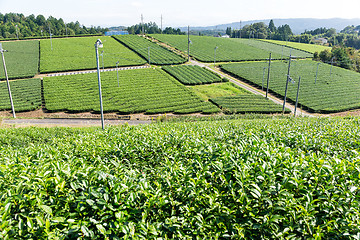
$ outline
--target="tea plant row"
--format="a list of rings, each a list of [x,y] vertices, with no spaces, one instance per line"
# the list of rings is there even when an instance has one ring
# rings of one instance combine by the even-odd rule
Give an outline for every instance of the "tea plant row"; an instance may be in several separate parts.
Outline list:
[[[102,132],[97,128],[50,128],[0,129],[0,238],[5,239],[214,239],[358,239],[360,230],[360,190],[359,147],[360,123],[358,118],[306,119],[284,119],[242,120],[152,124],[145,126],[131,126],[111,127]]]
[[[179,66],[166,66],[161,68],[174,77],[182,83],[186,85],[190,85],[209,84],[219,82],[225,82],[229,80],[223,79],[218,75],[204,68],[194,65],[181,65]]]

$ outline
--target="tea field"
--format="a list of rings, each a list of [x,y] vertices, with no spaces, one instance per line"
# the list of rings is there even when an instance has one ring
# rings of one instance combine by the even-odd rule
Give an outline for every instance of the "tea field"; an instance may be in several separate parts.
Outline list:
[[[39,55],[39,41],[35,40],[30,41],[3,42],[2,43],[2,48],[8,51],[4,53],[5,60],[7,68],[8,76],[11,79],[32,77],[36,75],[38,71]],[[0,80],[5,79],[5,75],[2,60],[0,55]]]
[[[294,42],[285,42],[287,41],[272,40],[264,39],[260,41],[263,41],[276,44],[283,46],[287,46],[288,47],[305,51],[311,53],[319,52],[319,53],[324,50],[328,50],[331,51],[331,47],[323,46],[322,45],[310,44]]]
[[[268,114],[277,113],[282,113],[282,106],[271,101],[262,96],[253,94],[241,94],[243,95],[230,96],[226,96],[210,99],[210,101],[221,108],[223,112],[228,114],[249,113],[264,113]],[[283,112],[290,113],[290,110],[287,109]]]
[[[30,111],[35,110],[40,108],[42,103],[41,96],[41,83],[40,79],[26,79],[22,80],[10,81],[10,87],[11,89],[15,112],[22,111]],[[0,110],[11,110],[11,105],[6,82],[0,82]]]
[[[40,48],[41,52],[40,57],[40,72],[45,73],[63,71],[79,70],[92,69],[96,69],[95,44],[96,40],[99,39],[103,42],[103,48],[99,48],[99,55],[102,54],[99,58],[100,67],[115,67],[118,60],[119,62],[119,66],[125,66],[142,65],[147,62],[144,60],[135,53],[112,38],[110,37],[80,37],[78,38],[58,38],[52,39],[52,50],[51,47],[51,43],[50,39],[40,40]]]
[[[273,59],[281,59],[290,54],[291,49],[293,56],[304,57],[311,57],[311,54],[301,51],[279,46],[274,44],[254,40],[242,39],[229,39],[212,37],[202,36],[190,36],[190,55],[199,61],[208,62],[214,62],[214,58],[216,62],[242,61],[249,60],[263,60],[269,58],[269,54],[271,51]],[[188,51],[188,37],[184,35],[175,35],[155,34],[151,36],[160,41],[168,44],[185,53]],[[216,53],[215,57],[215,49],[217,46]]]
[[[301,82],[299,98],[299,103],[303,108],[314,112],[325,113],[344,111],[360,107],[360,74],[356,72],[325,64],[318,64],[317,62],[308,60],[292,61],[290,72],[290,77],[294,80],[289,83],[287,96],[290,101],[295,102],[299,76],[301,76]],[[263,85],[264,68],[267,75],[268,62],[245,62],[243,63],[234,63],[221,65],[223,70],[234,75],[259,87]],[[287,78],[288,62],[276,61],[278,62],[272,62],[271,66],[269,86],[269,90],[281,97],[285,95],[285,89]],[[265,78],[264,88],[266,88],[266,76]]]
[[[360,141],[360,123],[358,118],[324,118],[270,119],[214,121],[179,123],[165,123],[137,126],[108,127],[104,132],[97,128],[26,128],[22,129],[8,128],[0,129],[0,239],[227,239],[360,239],[360,214],[358,210],[360,203]]]
[[[176,64],[180,64],[186,62],[185,58],[161,46],[156,43],[149,40],[143,37],[138,36],[134,35],[125,35],[121,36],[114,36],[114,38],[137,53],[145,59],[148,63],[152,64],[163,65]]]
[[[204,68],[194,65],[182,65],[178,66],[166,66],[161,68],[185,85],[192,85],[209,84],[219,82],[224,82],[228,81],[227,79],[223,79],[218,75]]]
[[[147,114],[172,112],[181,114],[198,112],[207,113],[215,113],[220,111],[215,105],[204,101],[194,93],[190,91],[176,80],[161,69],[154,69],[144,69],[119,71],[119,84],[117,81],[117,72],[105,72],[101,74],[104,111],[109,112],[118,112],[126,114],[147,112]],[[44,90],[45,106],[48,111],[65,111],[78,112],[93,111],[100,112],[98,93],[98,87],[97,74],[87,74],[53,77],[44,79]]]

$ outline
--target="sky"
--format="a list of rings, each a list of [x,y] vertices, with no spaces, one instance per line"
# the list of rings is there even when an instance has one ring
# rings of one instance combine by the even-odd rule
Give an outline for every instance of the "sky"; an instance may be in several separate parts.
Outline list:
[[[77,21],[86,26],[99,26],[103,27],[120,26],[130,26],[141,22],[141,13],[145,22],[156,22],[160,27],[161,19],[161,14],[163,17],[163,27],[204,26],[212,26],[240,21],[285,18],[360,18],[360,0],[345,0],[339,1],[329,0],[325,1],[321,0],[300,0],[295,1],[285,0],[224,0],[220,1],[208,0],[183,0],[179,1],[167,0],[58,0],[0,0],[0,13],[22,13],[26,16],[32,14],[37,15],[41,14],[46,17],[51,16],[58,18],[63,18],[65,22]]]

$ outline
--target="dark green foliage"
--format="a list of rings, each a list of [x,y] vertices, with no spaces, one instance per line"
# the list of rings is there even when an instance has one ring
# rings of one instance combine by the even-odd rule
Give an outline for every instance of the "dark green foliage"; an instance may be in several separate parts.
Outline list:
[[[2,42],[2,48],[8,51],[4,53],[5,60],[7,68],[8,76],[10,79],[19,78],[32,77],[37,74],[38,70],[39,56],[39,41],[34,40],[32,41],[28,41],[6,42]],[[0,54],[0,79],[5,79],[4,70],[2,60]]]
[[[137,53],[141,56],[147,61],[151,64],[165,65],[174,64],[180,64],[186,62],[186,59],[183,57],[143,37],[132,35],[126,35],[122,36],[115,36],[113,37]]]
[[[22,39],[32,37],[49,37],[49,26],[52,34],[58,36],[66,36],[66,31],[68,36],[80,35],[89,34],[103,34],[107,30],[106,28],[96,27],[87,28],[81,25],[78,21],[74,22],[67,23],[65,28],[65,23],[62,18],[57,19],[51,16],[47,19],[42,15],[35,16],[35,15],[24,16],[23,14],[12,13],[0,14],[0,38],[9,39],[7,38],[18,39],[16,38]]]
[[[182,65],[180,66],[166,66],[162,68],[164,70],[170,74],[182,83],[186,85],[191,85],[208,84],[218,82],[229,81],[225,79],[223,79],[218,75],[204,68],[194,65]]]
[[[15,112],[20,111],[30,111],[35,110],[41,107],[41,83],[40,79],[28,79],[22,80],[10,81],[10,86],[13,100],[14,104]],[[11,110],[11,106],[7,87],[6,82],[0,82],[0,110]]]
[[[133,127],[129,126],[111,127],[102,132],[97,128],[72,129],[68,128],[48,128],[0,129],[0,193],[1,239],[261,239],[358,239],[360,230],[360,215],[358,210],[360,203],[360,161],[360,123],[358,118],[340,119],[304,119],[210,121],[194,123],[166,123]]]
[[[119,88],[117,81],[117,72],[107,72],[101,73],[104,112],[117,112],[125,114],[136,113],[146,113],[151,114],[172,112],[181,114],[198,112],[209,113],[219,112],[219,110],[215,105],[203,101],[197,96],[169,75],[159,69],[142,69],[138,70],[129,70],[119,71]],[[65,111],[78,112],[93,111],[100,112],[99,104],[97,75],[95,74],[87,74],[53,77],[44,79],[44,95],[46,109],[50,111]]]
[[[214,103],[221,108],[224,112],[228,114],[241,113],[282,113],[282,106],[271,101],[262,96],[258,95],[250,94],[243,94],[245,95],[229,96],[216,98],[209,100]],[[290,110],[286,109],[284,113],[290,113]]]
[[[299,76],[301,76],[301,82],[299,98],[299,104],[303,107],[311,111],[323,113],[346,111],[352,109],[360,108],[360,74],[355,72],[326,64],[319,65],[317,80],[315,84],[317,66],[317,62],[308,60],[300,60],[291,62],[290,75],[293,80],[289,85],[287,96],[289,101],[295,102]],[[268,62],[249,62],[247,63],[237,63],[222,65],[223,69],[228,72],[254,84],[260,88],[263,82],[264,70],[268,66]],[[285,88],[287,78],[288,62],[275,61],[271,63],[271,68],[269,85],[269,89],[283,99]],[[263,85],[266,87],[266,77]]]

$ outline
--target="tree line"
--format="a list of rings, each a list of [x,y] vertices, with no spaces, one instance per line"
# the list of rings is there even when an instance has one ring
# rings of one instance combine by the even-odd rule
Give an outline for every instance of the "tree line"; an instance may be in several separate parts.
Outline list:
[[[11,38],[14,39],[19,38],[19,39],[35,37],[48,37],[51,30],[51,34],[55,36],[64,36],[66,35],[70,36],[92,34],[90,35],[103,34],[109,29],[105,28],[91,26],[90,28],[81,25],[78,21],[74,22],[65,23],[63,19],[61,18],[58,19],[51,16],[46,19],[43,15],[34,15],[24,16],[23,14],[13,13],[8,13],[4,14],[0,13],[0,38],[7,39]]]
[[[129,27],[125,29],[130,33],[128,34],[165,34],[184,35],[185,33],[186,32],[182,32],[179,28],[175,29],[176,28],[167,27],[163,30],[160,28],[158,26],[155,22],[151,22],[147,23],[143,23],[145,24],[140,23]]]

